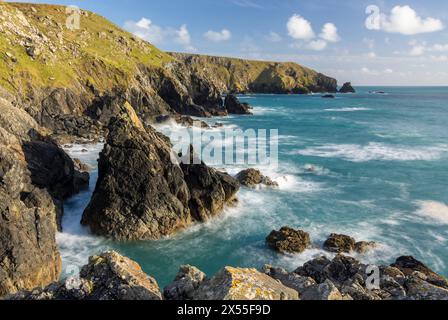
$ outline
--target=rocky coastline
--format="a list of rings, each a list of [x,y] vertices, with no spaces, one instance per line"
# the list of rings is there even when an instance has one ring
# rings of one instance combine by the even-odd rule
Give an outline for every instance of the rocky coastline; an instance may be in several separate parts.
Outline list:
[[[157,240],[197,223],[203,223],[221,214],[224,208],[236,202],[239,188],[263,185],[276,188],[276,183],[256,170],[244,171],[234,178],[205,164],[175,164],[170,160],[173,155],[171,142],[151,126],[155,121],[171,118],[191,126],[192,117],[225,116],[229,114],[251,115],[251,106],[239,101],[234,94],[247,92],[280,93],[337,92],[336,80],[296,64],[246,61],[235,59],[165,53],[90,12],[82,11],[82,16],[92,28],[75,31],[71,37],[64,28],[65,8],[61,6],[39,5],[20,3],[0,3],[0,52],[0,217],[0,299],[18,300],[299,300],[448,299],[448,285],[445,279],[412,257],[401,257],[391,266],[381,266],[380,289],[367,289],[368,267],[345,254],[367,251],[372,244],[334,233],[323,246],[338,255],[332,260],[322,257],[310,261],[293,272],[269,266],[259,269],[225,267],[210,278],[194,266],[182,266],[174,282],[161,290],[154,278],[145,274],[137,263],[115,252],[106,252],[91,258],[78,277],[61,281],[61,259],[56,240],[57,231],[62,231],[63,202],[89,185],[89,169],[78,160],[70,158],[60,145],[79,141],[90,143],[106,140],[99,161],[99,178],[93,195],[80,223],[89,227],[93,234],[119,241]],[[269,235],[268,245],[281,253],[300,253],[313,245],[305,232],[286,227]],[[227,65],[222,73],[213,72]]]

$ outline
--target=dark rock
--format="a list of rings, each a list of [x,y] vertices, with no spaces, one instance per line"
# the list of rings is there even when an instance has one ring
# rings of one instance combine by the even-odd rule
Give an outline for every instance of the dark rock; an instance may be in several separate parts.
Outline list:
[[[287,227],[283,227],[278,231],[272,231],[270,235],[267,237],[266,241],[269,247],[282,253],[301,253],[311,246],[311,242],[309,234],[301,230],[295,230],[291,228]]]
[[[427,278],[427,282],[428,282],[436,286],[448,289],[448,283],[447,279],[439,275],[432,270],[421,262],[417,260],[411,256],[404,256],[397,259],[396,262],[391,266],[398,269],[402,272],[407,276],[412,275],[415,271],[424,274]]]
[[[268,177],[262,175],[260,171],[255,169],[246,169],[248,170],[241,171],[236,177],[236,178],[240,183],[241,185],[252,188],[262,184],[263,185],[274,187],[278,187],[279,185]]]
[[[310,277],[301,276],[296,273],[288,273],[285,269],[272,267],[272,266],[267,265],[263,267],[263,272],[274,279],[280,281],[284,285],[295,290],[299,293],[301,299],[304,300],[302,295],[310,288],[317,285],[316,281]]]
[[[336,97],[335,96],[331,94],[326,94],[328,95],[323,95],[322,98],[331,99],[335,99]]]
[[[164,289],[164,296],[166,300],[192,300],[196,291],[206,278],[206,274],[201,271],[195,267],[188,265],[181,267],[176,277],[173,282]]]
[[[355,89],[352,86],[351,82],[346,82],[348,83],[344,83],[344,84],[340,90],[338,91],[341,93],[356,93]]]
[[[363,241],[358,243],[354,238],[344,235],[335,234],[331,234],[329,238],[325,242],[323,246],[324,249],[330,252],[339,253],[352,253],[350,252],[364,253],[376,247],[376,243],[372,242],[367,242]]]
[[[235,95],[231,94],[230,94],[226,96],[224,104],[225,108],[229,114],[246,115],[251,115],[252,113],[250,110],[250,106],[246,103],[241,103]]]

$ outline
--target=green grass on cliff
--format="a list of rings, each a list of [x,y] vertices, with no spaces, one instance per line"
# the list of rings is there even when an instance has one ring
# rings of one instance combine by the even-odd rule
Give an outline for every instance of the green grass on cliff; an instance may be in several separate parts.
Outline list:
[[[70,30],[66,28],[66,8],[62,6],[18,3],[0,3],[0,84],[9,90],[18,90],[30,86],[36,86],[69,87],[75,84],[77,80],[86,79],[92,84],[101,89],[116,85],[125,85],[133,76],[138,65],[142,64],[151,67],[161,67],[173,58],[146,42],[138,39],[131,34],[124,31],[104,18],[90,12],[82,11],[79,30]],[[39,40],[32,43],[42,47],[40,54],[34,59],[29,56],[23,44],[29,34]],[[41,37],[46,37],[48,41],[40,41]]]

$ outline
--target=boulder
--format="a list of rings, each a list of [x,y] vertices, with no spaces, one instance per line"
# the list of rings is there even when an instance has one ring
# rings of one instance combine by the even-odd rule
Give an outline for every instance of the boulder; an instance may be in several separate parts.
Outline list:
[[[164,289],[164,296],[166,300],[192,300],[196,291],[206,278],[206,274],[201,271],[195,267],[188,265],[181,267],[176,277],[173,282]]]
[[[137,263],[112,251],[100,255],[91,257],[88,264],[82,268],[79,278],[70,278],[62,283],[54,283],[43,289],[37,289],[27,292],[21,292],[17,294],[5,297],[9,300],[104,300],[108,301],[115,300],[162,300],[162,296],[156,280],[145,274]]]
[[[212,278],[202,283],[194,296],[195,300],[298,300],[299,298],[297,291],[287,287],[270,277],[254,269],[248,269],[225,267]]]
[[[416,272],[423,273],[426,277],[426,281],[436,286],[448,289],[448,283],[447,279],[438,274],[432,270],[424,264],[411,256],[403,256],[398,258],[392,266],[400,270],[404,275],[409,276]]]
[[[282,253],[301,253],[311,246],[311,242],[309,234],[301,230],[296,230],[289,227],[284,227],[277,231],[275,230],[267,237],[266,242],[271,248]]]
[[[236,178],[240,183],[242,185],[248,187],[253,188],[259,185],[264,185],[272,187],[277,187],[279,186],[277,182],[273,181],[268,177],[262,175],[260,171],[255,169],[248,169],[240,172],[236,177]]]
[[[330,280],[327,280],[321,284],[317,284],[310,287],[302,293],[301,298],[302,300],[319,301],[337,301],[345,299],[339,290]]]
[[[376,247],[376,243],[372,242],[368,242],[364,241],[358,242],[353,238],[345,235],[335,234],[331,234],[329,238],[325,242],[323,246],[324,249],[330,252],[339,253],[348,253],[355,252],[363,254]]]
[[[230,94],[226,96],[224,104],[225,108],[229,114],[246,115],[250,115],[253,113],[249,110],[251,109],[248,103],[241,103],[235,95],[231,94]]]
[[[356,93],[356,91],[352,86],[351,82],[346,82],[348,83],[344,83],[344,84],[339,91],[341,93]]]
[[[303,301],[304,299],[302,295],[310,288],[317,285],[316,281],[310,277],[301,276],[296,273],[290,273],[284,269],[280,268],[277,268],[267,265],[263,267],[263,272],[274,279],[280,281],[284,285],[297,291]]]

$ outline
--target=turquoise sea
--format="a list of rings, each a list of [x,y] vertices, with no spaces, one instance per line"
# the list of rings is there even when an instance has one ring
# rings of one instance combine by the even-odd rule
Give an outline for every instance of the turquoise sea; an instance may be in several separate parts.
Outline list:
[[[327,254],[318,248],[330,233],[344,233],[361,240],[377,241],[380,245],[376,250],[356,258],[367,263],[391,263],[400,255],[413,255],[443,275],[448,277],[448,128],[448,87],[411,88],[399,87],[360,87],[357,94],[337,95],[336,99],[322,99],[320,95],[251,95],[239,97],[254,106],[254,116],[234,116],[227,118],[209,119],[210,124],[219,121],[230,127],[245,129],[279,129],[279,168],[260,167],[264,173],[279,182],[280,189],[240,190],[238,207],[227,209],[223,216],[204,225],[196,226],[171,238],[158,241],[120,244],[89,235],[89,231],[79,226],[82,212],[88,202],[96,181],[96,172],[93,172],[90,190],[76,196],[65,203],[64,233],[57,235],[63,259],[65,276],[75,274],[80,266],[86,263],[89,255],[113,248],[135,260],[164,287],[173,279],[181,264],[193,264],[211,276],[225,265],[260,268],[266,263],[293,270],[315,256]],[[317,247],[300,255],[280,256],[266,248],[264,240],[270,231],[286,225],[308,231]],[[67,151],[94,167],[102,145],[88,147],[89,153],[81,152],[86,146],[77,146]],[[229,173],[236,174],[242,167],[226,166]],[[374,94],[370,91],[384,91],[386,94]]]

